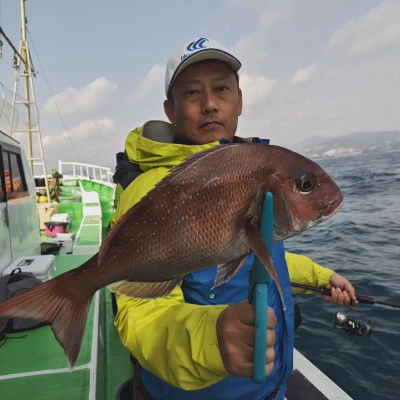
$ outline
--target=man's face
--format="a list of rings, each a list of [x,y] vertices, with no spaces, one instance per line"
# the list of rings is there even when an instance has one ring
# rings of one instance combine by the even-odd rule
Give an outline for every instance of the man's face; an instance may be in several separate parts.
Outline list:
[[[242,110],[242,95],[234,72],[226,63],[216,60],[205,60],[189,65],[179,74],[171,89],[172,100],[165,100],[164,109],[171,123],[176,126],[177,132],[190,142],[196,144],[210,143],[223,138],[230,140],[234,137],[237,128],[238,120]]]

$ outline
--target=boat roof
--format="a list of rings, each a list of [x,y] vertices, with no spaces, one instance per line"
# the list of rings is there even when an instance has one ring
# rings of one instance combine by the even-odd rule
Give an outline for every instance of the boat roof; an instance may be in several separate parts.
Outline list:
[[[20,142],[14,138],[10,136],[1,130],[0,131],[0,142],[1,142],[14,145],[20,145]]]

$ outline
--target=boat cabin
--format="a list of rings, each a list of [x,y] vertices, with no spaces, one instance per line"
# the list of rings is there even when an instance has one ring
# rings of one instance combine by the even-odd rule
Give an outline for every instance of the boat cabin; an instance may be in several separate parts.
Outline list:
[[[28,254],[33,256],[41,254],[40,238],[35,185],[24,151],[20,146],[19,142],[4,133],[0,130],[0,273],[10,265],[14,261],[20,257]]]

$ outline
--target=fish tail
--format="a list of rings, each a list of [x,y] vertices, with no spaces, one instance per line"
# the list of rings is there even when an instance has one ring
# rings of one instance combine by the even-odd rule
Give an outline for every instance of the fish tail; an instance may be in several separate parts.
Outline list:
[[[48,322],[56,338],[64,350],[71,370],[77,361],[81,346],[91,300],[94,293],[87,294],[84,290],[78,288],[76,284],[75,275],[73,270],[46,282],[34,288],[24,292],[5,302],[0,305],[0,317],[30,319]]]

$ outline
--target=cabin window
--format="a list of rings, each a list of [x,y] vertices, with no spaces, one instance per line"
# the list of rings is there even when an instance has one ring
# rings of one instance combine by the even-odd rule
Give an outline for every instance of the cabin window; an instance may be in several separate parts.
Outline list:
[[[2,188],[4,188],[2,176],[1,171],[0,172],[0,203],[5,201],[6,200],[4,190],[6,190]]]
[[[4,178],[4,183],[3,187],[5,187],[7,198],[9,200],[24,197],[29,195],[23,170],[21,157],[19,153],[8,150],[3,150]]]
[[[6,188],[5,184],[4,173],[2,157],[2,149],[0,146],[0,203],[5,202],[6,200],[5,192]]]

